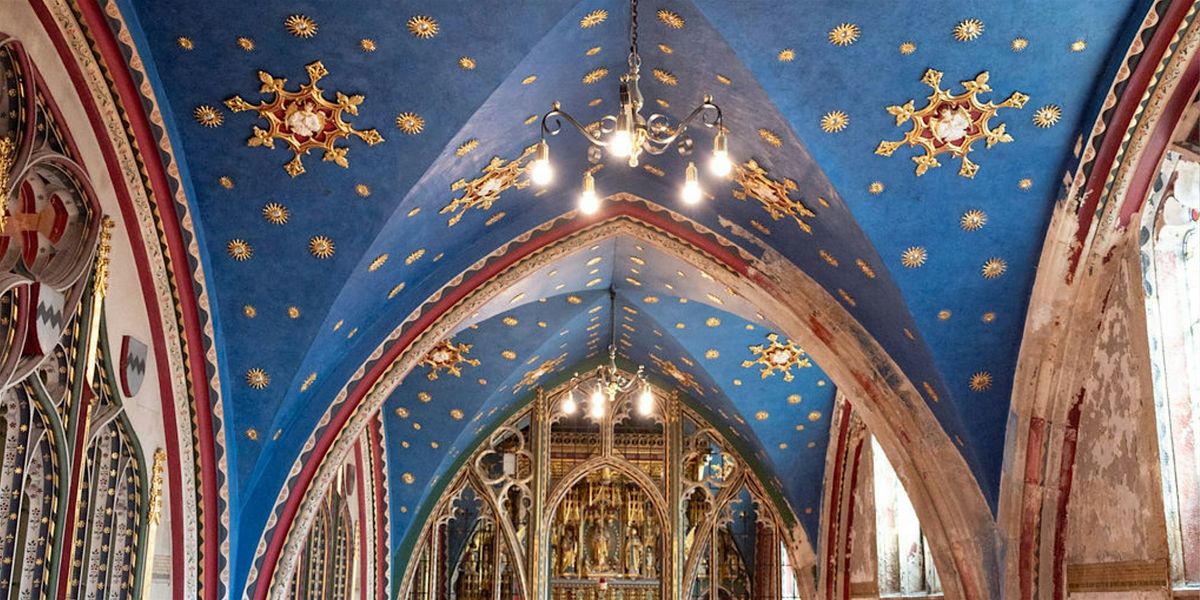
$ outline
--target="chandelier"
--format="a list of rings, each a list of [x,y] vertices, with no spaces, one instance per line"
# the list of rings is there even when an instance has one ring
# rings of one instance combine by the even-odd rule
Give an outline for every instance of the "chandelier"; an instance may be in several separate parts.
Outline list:
[[[617,115],[606,115],[594,127],[585,127],[556,101],[541,120],[541,136],[529,176],[535,185],[546,186],[553,178],[547,136],[556,136],[562,131],[564,119],[589,142],[588,157],[590,162],[598,163],[605,149],[613,157],[625,160],[630,167],[637,167],[642,154],[661,155],[674,145],[682,156],[690,156],[694,142],[684,133],[697,122],[716,130],[713,141],[713,150],[709,165],[712,174],[725,178],[732,170],[721,110],[709,95],[681,121],[673,127],[668,116],[656,113],[642,117],[643,99],[639,86],[641,60],[637,47],[638,1],[630,0],[630,17],[628,71],[620,77],[620,105]],[[583,214],[592,214],[599,210],[601,201],[596,192],[592,169],[584,172],[578,207]],[[698,204],[704,196],[694,162],[689,161],[681,194],[683,202],[690,205]]]
[[[654,397],[650,384],[646,378],[644,365],[639,365],[635,373],[631,376],[616,366],[615,307],[615,291],[610,287],[609,294],[614,317],[610,329],[611,340],[607,364],[602,364],[591,371],[591,379],[595,382],[587,401],[588,405],[588,416],[596,421],[602,421],[608,412],[608,405],[615,404],[617,396],[640,386],[636,407],[639,414],[648,417],[654,410]],[[576,372],[572,378],[566,395],[561,405],[562,412],[572,416],[579,408],[575,395],[576,389],[582,389],[588,378]]]

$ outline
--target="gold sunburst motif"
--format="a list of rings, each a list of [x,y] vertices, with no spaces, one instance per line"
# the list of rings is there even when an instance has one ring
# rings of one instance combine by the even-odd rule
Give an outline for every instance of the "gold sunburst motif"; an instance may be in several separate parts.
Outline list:
[[[358,130],[344,120],[347,115],[357,115],[365,96],[337,93],[334,101],[327,100],[317,83],[329,73],[319,60],[306,66],[309,82],[295,91],[286,90],[286,79],[277,78],[264,71],[259,71],[260,94],[272,94],[272,98],[254,105],[235,95],[224,103],[232,112],[254,111],[269,124],[266,130],[255,125],[247,144],[251,147],[275,148],[276,139],[284,142],[294,155],[293,159],[285,165],[286,172],[294,178],[306,171],[300,157],[315,149],[324,150],[323,161],[332,162],[344,168],[349,166],[347,158],[348,147],[337,147],[337,142],[350,137],[356,137],[372,146],[383,142],[384,138],[374,129]]]
[[[984,278],[989,279],[994,279],[1003,275],[1007,269],[1007,265],[1005,259],[994,257],[988,259],[981,268],[981,273]]]
[[[1013,52],[1022,52],[1027,48],[1029,44],[1029,39],[1022,37],[1018,37],[1011,40],[1010,47]]]
[[[874,154],[889,157],[902,146],[918,147],[925,152],[913,157],[917,177],[925,174],[929,168],[942,166],[936,157],[943,153],[950,153],[952,157],[961,158],[960,176],[973,178],[980,167],[969,158],[973,143],[983,140],[989,149],[998,143],[1008,143],[1013,141],[1004,123],[992,128],[991,120],[1001,108],[1023,108],[1029,97],[1021,92],[1014,92],[1000,104],[990,101],[984,103],[979,98],[979,94],[991,92],[988,72],[984,71],[974,79],[960,82],[965,91],[959,95],[940,88],[943,72],[929,68],[921,81],[932,89],[926,105],[916,110],[914,101],[887,107],[887,111],[894,116],[897,127],[909,122],[912,126],[901,141],[881,140]]]
[[[681,369],[671,361],[659,357],[650,352],[649,356],[652,362],[660,371],[673,379],[681,386],[701,396],[705,395],[702,387],[692,374]]]
[[[963,20],[956,24],[953,30],[954,39],[960,42],[972,41],[979,38],[984,33],[984,24],[981,20],[972,18]]]
[[[969,210],[963,214],[960,220],[960,227],[966,231],[976,231],[983,228],[987,222],[987,217],[986,213],[980,210]]]
[[[1087,45],[1085,40],[1080,39],[1073,42],[1070,46],[1070,50],[1077,53],[1082,52],[1086,49]]]
[[[474,58],[467,56],[463,56],[458,59],[458,64],[461,69],[471,71],[469,70],[474,70],[477,66],[476,60]]]
[[[252,256],[253,250],[250,244],[244,240],[239,238],[230,240],[227,244],[226,249],[230,257],[239,262],[247,260]]]
[[[822,130],[827,133],[834,133],[842,131],[849,125],[849,117],[845,112],[838,110],[828,112],[822,116],[820,123]]]
[[[885,185],[880,181],[874,181],[869,184],[868,188],[868,192],[873,195],[878,195],[883,193],[886,189]]]
[[[684,18],[676,12],[666,9],[659,9],[656,14],[658,20],[668,27],[674,29],[681,29],[685,27],[686,22]]]
[[[237,46],[243,50],[249,52],[254,50],[256,46],[254,41],[250,38],[245,36],[241,36],[236,39]]]
[[[262,210],[263,218],[269,223],[279,225],[286,224],[289,218],[289,210],[282,204],[274,202],[265,204]]]
[[[436,344],[420,362],[420,366],[428,366],[430,369],[426,376],[431,381],[438,379],[440,372],[444,371],[450,375],[461,377],[463,366],[479,366],[480,360],[466,357],[473,345],[464,343],[455,343],[450,340],[445,340]]]
[[[1029,178],[1023,178],[1018,181],[1018,188],[1022,190],[1030,190],[1033,186],[1033,180]]]
[[[305,15],[299,14],[288,16],[284,21],[284,25],[288,32],[299,38],[305,39],[313,37],[317,34],[318,26],[316,22],[311,18]]]
[[[378,48],[376,41],[372,39],[368,38],[360,39],[359,45],[360,49],[364,52],[370,53],[375,52]]]
[[[763,141],[776,148],[781,147],[783,142],[780,136],[773,131],[765,128],[761,128],[757,130],[759,135]]]
[[[851,23],[841,23],[828,32],[828,39],[830,43],[836,46],[847,46],[853,44],[859,39],[861,31],[858,25]]]
[[[218,109],[210,105],[203,105],[196,107],[193,113],[194,119],[201,125],[205,127],[212,128],[218,127],[222,125],[224,121],[224,117]]]
[[[335,252],[335,245],[331,238],[321,235],[310,238],[308,248],[311,255],[320,259],[327,259],[333,256]]]
[[[609,74],[609,70],[604,67],[600,67],[587,72],[582,78],[582,83],[589,85],[594,84],[600,81]]]
[[[918,268],[925,264],[928,255],[926,248],[919,246],[913,246],[906,249],[901,255],[901,262],[904,267],[911,268]]]
[[[440,210],[439,214],[455,213],[447,222],[448,226],[455,226],[470,209],[490,210],[503,192],[511,188],[522,189],[527,188],[531,183],[526,174],[527,164],[537,148],[535,144],[526,148],[523,153],[513,160],[507,160],[494,156],[479,176],[471,180],[459,179],[452,184],[451,191],[463,193]]]
[[[185,36],[181,36],[176,39],[176,43],[178,47],[184,50],[189,51],[193,50],[195,46],[193,40],[189,37]]]
[[[673,87],[678,85],[679,81],[677,77],[669,71],[659,68],[653,68],[652,73],[656,80],[665,85]]]
[[[760,368],[760,378],[765,379],[778,372],[782,374],[784,381],[789,382],[793,381],[794,377],[791,369],[811,368],[812,364],[805,351],[789,340],[780,341],[778,334],[773,333],[766,335],[767,343],[748,347],[754,358],[742,362],[743,368]]]
[[[900,54],[908,56],[916,52],[917,47],[915,43],[910,41],[907,41],[900,44],[898,48]]]
[[[548,374],[560,368],[564,363],[567,357],[566,352],[552,359],[545,360],[536,367],[524,373],[521,379],[513,386],[512,391],[515,394],[524,389],[533,387],[544,377]]]
[[[786,216],[791,217],[804,232],[811,233],[813,228],[803,219],[817,217],[801,200],[791,198],[790,194],[797,190],[796,184],[789,179],[779,181],[769,177],[767,171],[761,167],[752,159],[743,164],[735,164],[733,174],[734,189],[732,193],[735,199],[744,201],[748,198],[752,198],[760,203],[763,208],[776,222]]]
[[[608,11],[601,9],[597,9],[588,13],[581,19],[579,24],[581,28],[588,29],[596,26],[606,21],[608,17]]]
[[[479,140],[475,138],[471,138],[461,143],[455,150],[455,156],[461,158],[474,151],[480,144]]]
[[[423,15],[415,15],[408,20],[406,24],[411,35],[420,39],[429,39],[435,37],[439,32],[439,25],[437,21],[431,17]]]
[[[794,61],[796,57],[796,53],[794,49],[790,48],[786,48],[778,52],[777,57],[778,61],[783,62],[790,62]]]
[[[268,387],[270,380],[269,376],[262,368],[250,368],[245,374],[245,379],[247,383],[251,388],[260,390]]]
[[[987,390],[991,387],[993,379],[991,374],[986,371],[980,371],[971,375],[969,382],[970,389],[975,392],[982,392]]]
[[[408,135],[416,135],[422,132],[425,124],[424,118],[415,113],[409,112],[404,112],[395,117],[395,125],[400,131]]]
[[[1049,128],[1058,123],[1062,115],[1062,108],[1056,105],[1050,104],[1041,107],[1036,110],[1032,118],[1032,122],[1039,128]]]

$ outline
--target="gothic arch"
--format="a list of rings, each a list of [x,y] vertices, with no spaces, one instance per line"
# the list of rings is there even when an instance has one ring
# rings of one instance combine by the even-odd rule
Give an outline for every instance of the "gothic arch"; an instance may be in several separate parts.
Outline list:
[[[512,240],[435,294],[376,348],[372,362],[360,367],[325,413],[322,430],[314,431],[281,493],[259,546],[259,555],[245,592],[257,599],[280,595],[294,566],[294,556],[333,472],[325,467],[350,450],[353,441],[390,393],[434,345],[482,304],[494,298],[520,277],[588,244],[617,235],[627,235],[657,247],[713,274],[716,279],[772,316],[784,334],[804,345],[839,388],[860,401],[862,416],[894,461],[935,546],[935,560],[948,596],[973,599],[998,597],[999,584],[994,521],[969,467],[914,386],[884,349],[833,297],[791,262],[762,246],[762,258],[755,258],[724,237],[653,203],[628,194],[616,194],[595,223],[581,223],[572,212]],[[757,241],[753,235],[731,224],[734,233],[753,245]],[[801,564],[814,561],[814,557],[794,557]]]

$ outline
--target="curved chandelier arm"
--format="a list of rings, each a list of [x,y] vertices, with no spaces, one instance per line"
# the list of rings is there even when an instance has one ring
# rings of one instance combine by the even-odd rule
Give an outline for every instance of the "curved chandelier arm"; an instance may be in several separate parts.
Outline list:
[[[711,97],[706,96],[700,105],[696,108],[673,129],[666,128],[666,135],[656,135],[655,128],[651,126],[657,121],[667,122],[668,117],[658,113],[650,115],[646,122],[648,126],[646,134],[649,141],[654,144],[663,146],[671,144],[691,126],[697,120],[705,126],[711,128],[716,126],[719,130],[723,125],[723,115],[720,107],[711,101]]]
[[[571,125],[593,145],[601,147],[607,147],[608,143],[594,135],[572,115],[561,109],[559,103],[555,102],[550,110],[542,117],[541,127],[543,142],[547,136],[557,136],[563,129],[563,119]],[[605,119],[611,118],[616,119],[612,117],[605,117]]]

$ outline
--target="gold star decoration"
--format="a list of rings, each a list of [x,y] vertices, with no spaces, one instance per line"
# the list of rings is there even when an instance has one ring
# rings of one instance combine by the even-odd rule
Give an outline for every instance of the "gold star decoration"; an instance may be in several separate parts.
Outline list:
[[[561,367],[567,358],[567,354],[563,353],[553,359],[545,360],[535,368],[524,373],[522,377],[514,386],[512,390],[514,394],[519,393],[522,389],[529,388],[535,385],[545,376]]]
[[[1077,53],[1082,52],[1086,49],[1087,45],[1085,40],[1080,39],[1073,42],[1070,46],[1070,50]]]
[[[984,29],[984,25],[982,21],[978,19],[966,19],[956,24],[953,30],[953,35],[956,40],[960,42],[972,41],[979,38],[983,33]]]
[[[263,218],[269,223],[279,225],[286,224],[289,217],[289,210],[283,205],[275,202],[271,202],[264,205],[262,212]]]
[[[882,182],[878,181],[874,181],[869,184],[868,188],[868,192],[873,195],[878,195],[885,191],[885,186]]]
[[[836,46],[847,46],[856,42],[860,35],[860,29],[856,24],[850,23],[842,23],[833,28],[828,34],[828,39],[830,43]]]
[[[1029,178],[1024,178],[1018,181],[1018,185],[1019,189],[1023,190],[1027,190],[1033,188],[1033,180]]]
[[[177,44],[181,49],[189,51],[194,49],[194,43],[192,39],[186,36],[181,36],[176,39]]]
[[[347,147],[339,147],[335,144],[344,138],[356,137],[372,146],[385,141],[376,129],[358,130],[345,121],[345,115],[356,115],[364,99],[362,95],[348,96],[341,92],[336,92],[336,99],[333,103],[324,97],[324,91],[316,84],[329,73],[319,60],[306,66],[309,82],[295,91],[285,89],[286,79],[278,78],[259,70],[261,85],[260,93],[274,96],[254,106],[237,95],[225,101],[226,106],[235,113],[252,110],[269,123],[267,130],[254,125],[252,135],[247,141],[248,146],[274,148],[276,140],[282,140],[295,155],[285,166],[285,172],[294,177],[306,172],[301,157],[316,148],[324,151],[323,160],[348,169]]]
[[[298,14],[289,16],[285,19],[284,24],[289,33],[299,38],[305,39],[313,37],[317,34],[318,27],[315,21],[306,15]]]
[[[582,82],[587,85],[595,84],[608,75],[609,71],[606,67],[600,67],[587,72],[582,78]]]
[[[478,359],[467,358],[466,354],[472,349],[472,344],[460,343],[456,344],[450,340],[444,340],[436,345],[421,361],[419,365],[431,367],[426,377],[432,381],[437,380],[440,372],[444,370],[449,374],[460,378],[462,365],[477,366],[481,363]]]
[[[218,179],[219,186],[220,184],[223,189],[233,189],[235,186],[235,184],[231,177],[223,176]]]
[[[361,51],[369,53],[377,51],[377,44],[374,39],[366,38],[361,39],[359,44]]]
[[[900,44],[898,48],[900,54],[905,55],[909,55],[914,54],[917,48],[915,42],[907,41]]]
[[[594,27],[606,21],[608,14],[607,10],[600,9],[594,10],[585,15],[580,21],[580,27],[586,29]]]
[[[360,183],[355,185],[355,193],[361,197],[369,197],[371,194],[371,190],[369,186],[365,184]]]
[[[381,268],[386,263],[389,258],[389,254],[384,253],[377,256],[368,266],[368,272],[374,272]]]
[[[802,219],[817,217],[801,200],[791,198],[789,194],[797,190],[796,184],[789,179],[778,181],[769,177],[766,171],[753,160],[749,160],[743,165],[735,164],[733,174],[734,189],[732,193],[735,199],[744,201],[748,198],[752,198],[759,202],[772,218],[777,221],[786,216],[793,218],[801,229],[807,233],[813,232],[811,226]]]
[[[678,85],[679,80],[672,72],[659,68],[654,68],[652,71],[652,75],[662,84],[673,87]]]
[[[255,50],[255,42],[249,37],[242,36],[238,37],[236,41],[238,46],[243,50],[249,52]]]
[[[269,376],[262,368],[251,368],[245,374],[245,379],[250,388],[262,390],[269,386],[270,380]]]
[[[924,247],[914,246],[906,249],[901,255],[901,261],[902,265],[908,268],[917,268],[922,266],[927,260],[927,252]]]
[[[782,139],[778,134],[771,130],[765,128],[761,128],[757,131],[762,140],[773,147],[778,148],[782,146]]]
[[[429,39],[435,37],[439,32],[439,26],[436,20],[431,17],[420,15],[416,15],[407,20],[407,27],[410,34],[420,39]]]
[[[1017,37],[1012,40],[1010,47],[1013,52],[1022,52],[1028,47],[1029,41],[1027,38],[1021,37]]]
[[[421,133],[423,130],[425,122],[421,116],[411,112],[403,112],[395,118],[396,127],[402,132],[408,135],[415,135]]]
[[[992,384],[992,375],[986,371],[975,372],[970,378],[969,385],[970,389],[975,392],[982,392],[988,390]]]
[[[929,68],[921,81],[932,89],[926,105],[916,110],[913,99],[902,105],[887,106],[887,111],[894,116],[898,127],[909,121],[912,127],[900,141],[880,141],[874,154],[890,157],[901,146],[920,147],[925,153],[911,158],[916,164],[916,175],[921,177],[930,167],[941,167],[936,155],[947,153],[956,158],[961,158],[960,176],[973,178],[980,167],[968,157],[975,142],[984,140],[988,149],[999,143],[1010,143],[1013,139],[1003,123],[993,128],[989,122],[1001,108],[1022,108],[1029,98],[1021,92],[1014,92],[1000,104],[980,101],[979,94],[993,91],[988,83],[989,73],[985,70],[974,79],[960,82],[965,91],[959,95],[940,88],[943,73]]]
[[[796,59],[796,54],[793,48],[787,48],[780,51],[777,55],[778,60],[781,62],[791,62]]]
[[[845,112],[838,110],[826,112],[821,119],[820,124],[823,131],[827,133],[835,133],[843,130],[849,125],[849,117]]]
[[[683,29],[686,23],[685,19],[680,15],[673,11],[665,9],[659,9],[656,14],[658,20],[671,29]]]
[[[649,356],[651,360],[659,370],[673,379],[680,385],[694,392],[698,395],[703,396],[705,392],[692,374],[682,370],[671,361],[660,358],[652,353]]]
[[[1058,123],[1062,115],[1062,108],[1056,105],[1051,104],[1040,107],[1036,110],[1031,121],[1039,128],[1049,128]]]
[[[994,279],[999,277],[1005,273],[1007,269],[1006,263],[1003,259],[996,257],[987,259],[981,269],[981,273],[984,278],[989,279]]]
[[[233,239],[228,242],[226,249],[230,257],[239,262],[247,260],[252,256],[253,250],[249,243],[242,239]]]
[[[193,115],[196,121],[204,127],[213,128],[218,127],[223,124],[224,120],[223,116],[218,109],[210,105],[201,105],[194,110]]]
[[[791,368],[811,368],[812,364],[804,350],[789,340],[781,342],[777,334],[772,333],[767,336],[768,344],[751,346],[748,348],[755,358],[743,361],[742,366],[746,368],[759,367],[761,379],[765,379],[777,372],[782,373],[784,381],[791,382],[794,378]]]
[[[328,236],[321,235],[310,238],[308,248],[311,255],[320,259],[327,259],[333,256],[335,252],[335,246],[333,241]]]
[[[969,210],[963,214],[960,220],[960,227],[965,231],[976,231],[984,227],[987,221],[987,214],[980,210]]]
[[[462,195],[454,199],[440,210],[438,214],[456,213],[448,221],[448,226],[455,226],[470,209],[490,210],[503,192],[511,188],[522,189],[527,188],[531,182],[526,176],[527,167],[526,163],[536,150],[536,145],[527,147],[521,155],[510,161],[495,156],[482,171],[482,175],[471,180],[460,179],[451,184],[451,192],[462,192]]]

